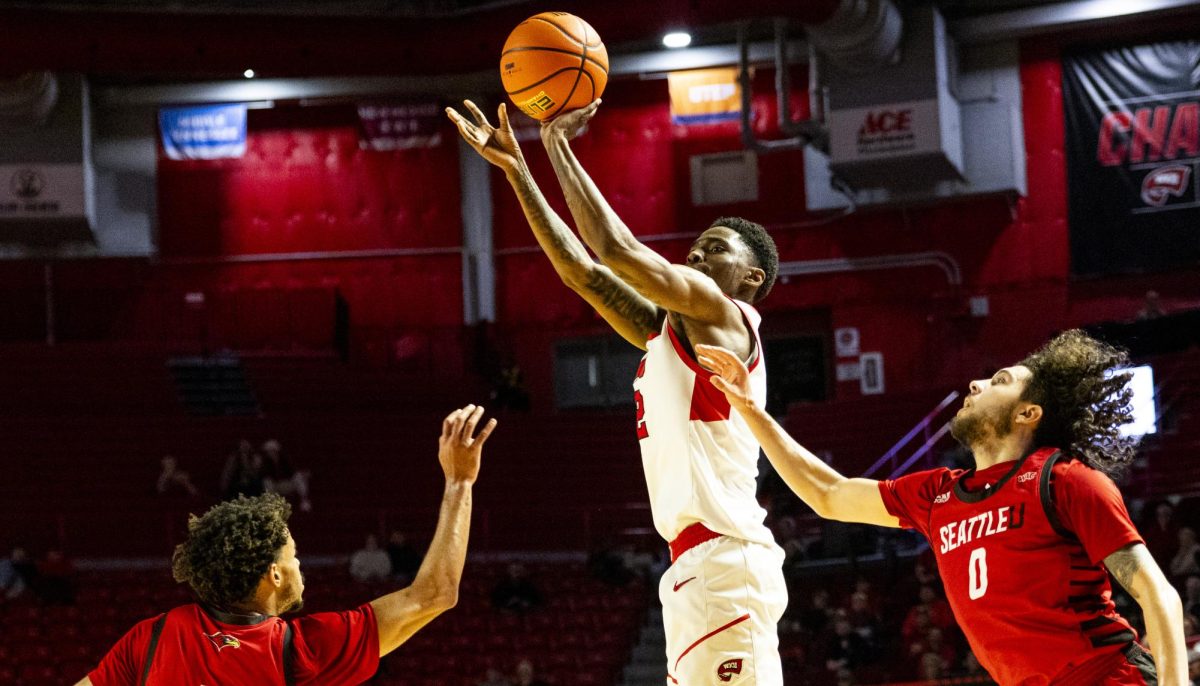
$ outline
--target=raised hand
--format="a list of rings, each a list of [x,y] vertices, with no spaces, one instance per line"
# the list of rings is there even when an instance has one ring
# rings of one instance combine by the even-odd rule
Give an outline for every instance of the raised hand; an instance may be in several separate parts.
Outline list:
[[[480,468],[482,447],[497,425],[497,420],[492,417],[476,436],[475,429],[484,412],[484,408],[480,406],[468,405],[449,414],[443,422],[442,434],[439,440],[439,460],[448,481],[462,481],[473,483],[477,478]]]
[[[557,136],[562,136],[567,140],[571,140],[581,134],[590,120],[596,113],[602,101],[598,99],[585,107],[562,114],[547,122],[543,122],[541,129],[541,135],[544,142]]]
[[[753,403],[749,380],[749,371],[734,353],[721,347],[697,344],[695,348],[698,360],[702,366],[713,371],[714,375],[710,379],[711,383],[726,396],[732,406],[739,409],[745,409]]]
[[[447,107],[445,111],[450,120],[458,127],[460,134],[484,159],[506,171],[511,171],[523,163],[523,157],[508,118],[505,103],[498,106],[498,119],[499,127],[492,126],[479,108],[471,100],[464,100],[464,106],[473,117],[476,123],[472,123],[452,108]]]

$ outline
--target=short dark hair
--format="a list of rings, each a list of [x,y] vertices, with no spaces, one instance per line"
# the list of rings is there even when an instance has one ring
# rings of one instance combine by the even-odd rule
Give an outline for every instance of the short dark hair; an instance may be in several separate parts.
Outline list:
[[[1130,421],[1132,411],[1130,406],[1131,392],[1126,386],[1131,374],[1119,371],[1128,366],[1128,353],[1089,336],[1081,330],[1069,330],[1059,335],[1019,363],[1033,372],[1020,399],[1042,406],[1043,414],[1035,433],[1036,446],[1059,448],[1115,479],[1121,476],[1134,459],[1136,439],[1121,436],[1118,428]]]
[[[178,582],[189,584],[201,602],[220,608],[226,608],[249,599],[271,563],[277,561],[288,537],[287,521],[291,513],[291,507],[283,497],[273,492],[251,498],[240,495],[237,499],[218,504],[199,517],[190,515],[188,525],[188,538],[175,549],[172,560],[174,577]]]
[[[779,260],[776,245],[766,229],[760,224],[738,217],[719,217],[711,223],[709,228],[723,226],[736,232],[751,250],[755,258],[756,266],[762,269],[765,275],[763,282],[754,296],[753,302],[757,303],[767,295],[773,286],[777,277]]]

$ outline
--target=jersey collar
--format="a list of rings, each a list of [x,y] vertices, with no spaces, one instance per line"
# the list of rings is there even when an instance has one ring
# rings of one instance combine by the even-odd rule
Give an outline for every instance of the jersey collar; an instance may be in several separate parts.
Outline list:
[[[966,489],[962,484],[966,479],[976,473],[976,469],[973,467],[962,474],[955,481],[953,489],[955,496],[961,501],[968,503],[975,503],[980,502],[990,497],[999,491],[1007,481],[1011,479],[1022,467],[1030,456],[1042,449],[1035,447],[1016,461],[1012,468],[993,484],[974,491]]]
[[[269,615],[258,613],[239,613],[224,611],[202,603],[198,604],[203,612],[218,622],[231,625],[246,626],[251,626],[261,624],[272,617]]]

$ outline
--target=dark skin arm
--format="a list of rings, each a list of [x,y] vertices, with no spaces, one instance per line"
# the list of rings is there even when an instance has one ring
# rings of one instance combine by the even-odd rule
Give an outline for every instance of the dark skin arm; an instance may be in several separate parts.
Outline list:
[[[581,296],[624,338],[637,347],[645,350],[647,337],[660,330],[664,312],[620,278],[607,266],[595,263],[577,237],[548,204],[528,169],[508,119],[505,105],[501,104],[498,110],[498,127],[491,125],[481,111],[469,100],[463,104],[475,120],[474,124],[452,109],[447,108],[447,115],[458,128],[463,138],[484,159],[503,170],[521,205],[522,209],[538,243],[550,260],[563,283]]]
[[[688,266],[673,264],[638,240],[611,207],[577,159],[568,142],[580,134],[601,103],[597,101],[587,107],[561,115],[542,127],[542,139],[583,240],[606,266],[646,299],[672,314],[672,326],[691,343],[706,343],[730,348],[747,360],[752,351],[752,339],[739,308],[732,303],[713,278]],[[762,284],[762,269],[746,266],[737,283]]]

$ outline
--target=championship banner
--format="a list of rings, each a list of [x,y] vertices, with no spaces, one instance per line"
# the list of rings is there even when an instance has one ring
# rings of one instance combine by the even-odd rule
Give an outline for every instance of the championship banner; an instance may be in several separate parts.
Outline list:
[[[420,103],[360,103],[357,109],[363,136],[359,147],[377,151],[388,151],[404,149],[436,147],[442,143],[443,109],[435,102]]]
[[[162,109],[159,114],[159,122],[164,150],[168,158],[174,160],[211,160],[243,157],[246,150],[246,106],[241,103]]]
[[[741,114],[741,93],[737,70],[733,68],[719,68],[669,72],[668,80],[671,120],[675,125],[702,124],[739,120]]]
[[[1200,264],[1200,80],[1200,41],[1180,41],[1064,56],[1063,69],[1072,271],[1078,276],[1153,271]]]

